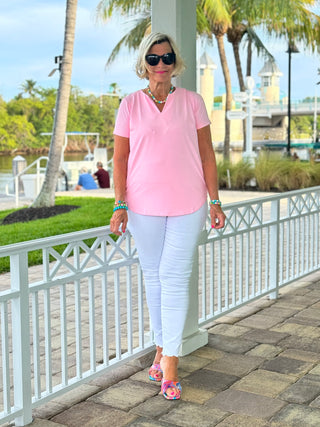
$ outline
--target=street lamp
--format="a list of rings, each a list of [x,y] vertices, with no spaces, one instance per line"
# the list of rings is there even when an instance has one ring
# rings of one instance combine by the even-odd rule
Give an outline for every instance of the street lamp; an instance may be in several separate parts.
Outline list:
[[[315,86],[315,90],[314,107],[314,111],[313,128],[313,143],[316,143],[317,141],[317,89]]]
[[[295,45],[293,41],[289,41],[288,50],[285,52],[288,53],[288,127],[287,148],[287,155],[289,158],[290,154],[290,150],[291,136],[290,137],[291,129],[291,54],[294,53],[299,53],[298,49]]]
[[[61,71],[61,69],[63,57],[62,55],[58,55],[60,56],[55,56],[55,64],[59,65],[58,66],[58,67],[53,69],[49,74],[48,77],[51,77],[55,72],[56,71]]]

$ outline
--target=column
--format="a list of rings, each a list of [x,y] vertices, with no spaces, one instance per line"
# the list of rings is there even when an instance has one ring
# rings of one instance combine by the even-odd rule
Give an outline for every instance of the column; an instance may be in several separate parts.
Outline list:
[[[184,73],[176,79],[174,85],[194,91],[196,91],[196,0],[152,0],[152,31],[165,33],[171,36],[176,42],[187,67]],[[190,301],[189,312],[184,332],[184,336],[181,351],[181,355],[185,355],[208,343],[208,334],[206,330],[200,330],[198,326],[198,258],[196,257],[194,263],[194,267],[191,279],[189,297]]]
[[[177,44],[187,67],[183,75],[177,78],[175,84],[180,87],[183,87],[190,90],[196,91],[196,0],[152,0],[152,31],[165,33],[171,36]]]

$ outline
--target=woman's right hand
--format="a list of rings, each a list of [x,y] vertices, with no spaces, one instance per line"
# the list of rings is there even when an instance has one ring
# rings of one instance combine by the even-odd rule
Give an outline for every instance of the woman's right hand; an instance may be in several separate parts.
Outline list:
[[[112,213],[113,214],[110,221],[110,231],[115,234],[119,236],[123,233],[125,233],[127,225],[128,219],[127,210],[125,209],[119,209]]]

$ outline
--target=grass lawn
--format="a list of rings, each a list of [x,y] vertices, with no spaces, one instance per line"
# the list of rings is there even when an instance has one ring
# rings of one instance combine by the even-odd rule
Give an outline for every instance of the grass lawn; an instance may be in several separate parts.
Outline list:
[[[75,205],[80,207],[69,212],[48,218],[35,220],[30,222],[1,225],[2,220],[10,213],[14,211],[14,209],[4,211],[0,211],[0,246],[61,234],[107,225],[109,225],[113,210],[114,202],[114,198],[76,197],[56,197],[55,205]],[[39,264],[41,261],[41,254],[36,251],[30,254],[29,265]],[[9,271],[9,257],[0,258],[0,272]]]

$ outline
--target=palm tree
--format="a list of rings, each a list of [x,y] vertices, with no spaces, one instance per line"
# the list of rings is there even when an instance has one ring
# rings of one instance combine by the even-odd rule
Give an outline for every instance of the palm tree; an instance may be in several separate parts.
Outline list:
[[[142,39],[145,35],[151,31],[151,0],[100,0],[96,9],[96,14],[97,20],[107,21],[115,13],[128,16],[133,17],[132,24],[132,28],[117,44],[113,49],[107,61],[107,66],[113,62],[122,47],[126,47],[130,50],[136,50],[139,46]]]
[[[252,3],[249,8],[245,10],[245,15],[243,8],[239,8],[239,1],[230,0],[231,13],[232,19],[232,26],[228,28],[227,34],[228,40],[232,45],[233,49],[240,89],[245,92],[245,87],[239,52],[241,41],[246,34],[248,41],[247,64],[247,71],[246,75],[251,75],[252,49],[252,45],[254,45],[259,56],[261,52],[272,60],[274,59],[254,30],[256,26],[265,27],[268,33],[281,36],[285,36],[290,40],[290,33],[295,35],[295,39],[303,40],[305,45],[315,48],[315,27],[320,25],[319,17],[307,8],[314,4],[315,0],[307,0],[303,2],[299,0],[291,0],[290,3],[286,0],[278,0],[274,3],[269,0],[257,0]],[[243,130],[244,138],[244,151],[246,147],[245,125]]]
[[[197,28],[200,33],[210,37],[213,32],[217,40],[221,63],[226,84],[227,89],[226,100],[226,110],[231,109],[232,100],[230,75],[223,43],[223,38],[231,22],[231,18],[227,8],[228,4],[227,0],[209,0],[205,1],[198,1],[197,12]],[[105,20],[109,18],[116,11],[121,14],[124,14],[136,16],[137,27],[133,27],[131,31],[123,37],[113,50],[108,60],[107,65],[113,61],[122,46],[125,46],[130,49],[137,49],[144,35],[150,30],[151,20],[151,0],[101,0],[98,5],[97,10],[97,16]],[[229,159],[230,135],[230,121],[226,119],[224,151],[224,155]],[[216,22],[208,18],[209,14]]]
[[[75,30],[77,6],[77,0],[67,0],[66,11],[63,57],[59,83],[59,87],[56,100],[54,124],[49,153],[49,159],[46,171],[44,183],[38,196],[31,207],[46,207],[53,206],[55,201],[55,191],[57,183],[60,164],[67,122],[68,109],[71,86],[71,80],[73,57],[73,50],[75,34]]]
[[[217,7],[218,3],[216,0],[203,0],[202,3],[206,16],[210,23],[210,27],[216,38],[226,86],[226,111],[231,110],[232,98],[230,74],[224,49],[223,38],[226,33],[228,37],[228,41],[232,43],[240,87],[241,92],[245,90],[245,86],[240,59],[239,49],[240,43],[244,35],[248,33],[258,49],[263,49],[264,53],[268,55],[273,59],[272,55],[264,48],[263,44],[258,37],[252,30],[253,25],[263,25],[269,33],[275,33],[280,35],[286,35],[291,41],[294,33],[301,40],[310,44],[315,48],[315,35],[314,31],[317,20],[317,16],[305,8],[314,4],[315,0],[307,0],[303,2],[300,0],[278,0],[274,1],[266,0],[225,0],[224,5],[228,16],[224,16]],[[230,123],[226,116],[225,133],[224,156],[229,159],[230,133]],[[246,139],[244,125],[244,149]]]
[[[118,13],[121,15],[127,15],[132,18],[132,29],[126,34],[122,38],[113,49],[107,61],[107,66],[111,64],[115,59],[120,50],[124,47],[130,50],[137,50],[143,37],[151,32],[151,0],[101,0],[96,9],[96,18],[105,21],[111,17],[113,13]],[[209,29],[207,20],[198,1],[197,8],[197,30],[199,34],[212,38],[212,34]]]
[[[224,78],[226,90],[225,115],[225,129],[224,152],[224,157],[229,160],[230,152],[230,121],[227,117],[227,111],[232,109],[232,90],[230,73],[224,43],[224,37],[232,24],[232,18],[230,6],[228,0],[202,0],[201,5],[209,24],[210,29],[216,38],[220,60]]]
[[[115,94],[119,94],[120,90],[120,89],[119,85],[115,82],[113,84],[112,82],[109,86],[109,89],[111,93]]]
[[[22,85],[20,86],[23,91],[21,95],[24,93],[24,94],[28,94],[30,97],[34,97],[35,95],[36,89],[35,89],[37,82],[31,79],[26,79],[24,83],[20,84]]]
[[[269,34],[281,37],[285,37],[289,40],[293,39],[303,41],[304,45],[314,49],[316,47],[315,40],[316,40],[315,33],[316,28],[320,23],[319,17],[307,8],[315,4],[315,0],[292,0],[289,2],[286,0],[278,0],[274,3],[269,0],[257,0],[250,4],[250,8],[243,13],[243,9],[239,8],[239,1],[230,0],[230,4],[232,11],[232,25],[227,32],[228,40],[232,45],[234,53],[240,88],[242,92],[244,89],[244,82],[239,52],[240,43],[245,35],[247,34],[249,51],[248,58],[247,75],[251,75],[251,69],[252,43],[256,48],[258,54],[262,52],[272,60],[274,59],[272,55],[267,50],[254,30],[254,27],[261,26],[266,29]]]
[[[232,43],[241,92],[245,90],[243,74],[240,59],[239,46],[245,34],[248,40],[247,75],[251,75],[252,43],[256,48],[258,53],[262,52],[271,59],[274,59],[253,29],[254,26],[262,25],[269,34],[275,34],[280,37],[286,36],[291,41],[290,34],[299,34],[298,39],[307,42],[315,49],[316,45],[315,41],[319,39],[318,18],[315,14],[309,11],[308,7],[316,4],[315,0],[293,0],[289,2],[285,0],[198,0],[197,7],[197,30],[199,34],[209,36],[214,35],[216,39],[226,87],[226,112],[231,108],[232,98],[230,73],[224,47],[224,35],[228,35],[228,41]],[[101,0],[97,8],[97,14],[103,19],[107,19],[116,11],[124,15],[135,16],[137,28],[133,27],[130,32],[123,37],[116,46],[109,57],[107,64],[112,63],[122,46],[132,49],[137,48],[146,32],[150,31],[151,20],[150,15],[151,0]],[[230,137],[230,122],[226,116],[224,152],[225,157],[229,158]]]
[[[226,87],[226,98],[225,111],[231,110],[232,101],[231,78],[224,46],[224,37],[231,25],[232,19],[228,0],[198,0],[197,9],[197,30],[199,34],[211,37],[213,33],[216,39]],[[150,0],[145,0],[140,2],[136,0],[102,0],[97,7],[97,14],[103,19],[107,19],[116,11],[121,14],[127,14],[136,16],[137,27],[132,28],[132,30],[122,38],[113,50],[108,59],[107,65],[113,62],[121,47],[125,46],[130,49],[137,49],[142,39],[146,32],[150,31],[151,20],[150,11],[151,4]],[[230,123],[225,114],[225,129],[224,156],[229,159],[230,147]]]

